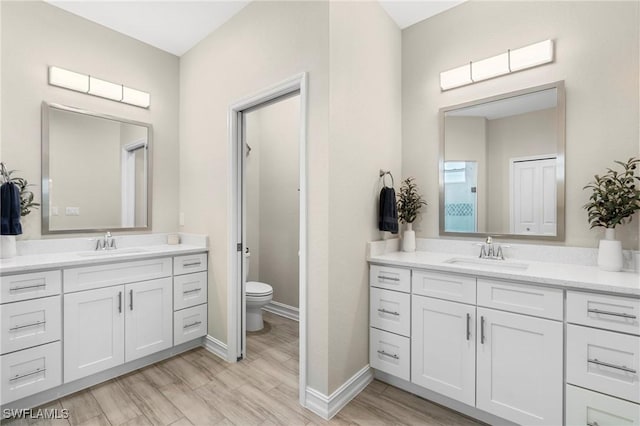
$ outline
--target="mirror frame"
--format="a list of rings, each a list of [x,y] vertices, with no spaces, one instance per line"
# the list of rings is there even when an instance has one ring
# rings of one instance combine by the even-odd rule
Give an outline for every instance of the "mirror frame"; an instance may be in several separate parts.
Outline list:
[[[81,233],[136,231],[152,231],[152,170],[153,136],[151,124],[123,118],[106,114],[98,113],[74,107],[43,101],[41,109],[42,113],[41,134],[41,234],[45,235]],[[148,132],[147,137],[147,206],[147,220],[145,227],[95,228],[50,230],[50,213],[49,209],[50,195],[49,185],[50,171],[50,149],[49,126],[51,109],[55,109],[70,112],[146,127]]]
[[[505,239],[555,241],[564,241],[565,237],[565,132],[566,125],[565,120],[566,111],[565,90],[564,80],[497,95],[460,104],[444,107],[439,110],[439,131],[440,135],[439,168],[439,235],[450,237],[481,237],[485,238],[489,236]],[[444,202],[444,178],[445,146],[445,114],[450,111],[537,92],[554,88],[557,89],[557,127],[556,132],[557,136],[556,201],[557,222],[556,235],[552,236],[546,235],[485,233],[457,232],[445,231]]]

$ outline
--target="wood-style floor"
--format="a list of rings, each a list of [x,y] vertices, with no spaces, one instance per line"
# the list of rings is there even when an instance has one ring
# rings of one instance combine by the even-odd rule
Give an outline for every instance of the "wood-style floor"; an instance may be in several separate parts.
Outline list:
[[[240,363],[230,364],[201,348],[196,349],[55,401],[40,408],[69,410],[69,420],[15,420],[6,423],[12,425],[175,425],[321,425],[325,424],[348,425],[473,425],[477,423],[452,411],[378,381],[374,381],[329,422],[298,405],[298,323],[269,313],[264,313],[265,330],[247,335],[248,358]]]

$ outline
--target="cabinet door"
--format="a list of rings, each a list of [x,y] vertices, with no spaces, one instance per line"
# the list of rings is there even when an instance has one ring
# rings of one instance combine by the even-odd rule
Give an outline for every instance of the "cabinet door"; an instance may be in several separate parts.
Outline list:
[[[172,321],[173,317],[172,300],[173,294],[171,277],[125,285],[126,303],[125,309],[126,313],[125,345],[126,351],[125,360],[128,362],[164,349],[171,347],[173,342],[173,332]]]
[[[412,300],[412,354],[411,382],[437,392],[472,406],[475,405],[475,361],[476,339],[474,326],[475,322],[475,307],[463,304],[413,295]]]
[[[64,295],[64,382],[66,383],[107,369],[124,363],[124,285],[105,288],[69,294]]]
[[[477,334],[478,338],[477,355],[477,408],[520,424],[537,425],[561,425],[563,417],[563,326],[561,322],[531,317],[483,308],[477,308]]]

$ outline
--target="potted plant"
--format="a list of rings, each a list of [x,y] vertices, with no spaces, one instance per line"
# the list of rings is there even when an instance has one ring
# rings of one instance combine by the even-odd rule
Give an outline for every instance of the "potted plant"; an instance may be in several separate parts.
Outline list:
[[[639,158],[630,158],[627,162],[615,161],[618,165],[622,166],[622,171],[614,170],[609,167],[604,175],[594,175],[594,181],[585,186],[584,189],[591,189],[592,193],[584,207],[588,213],[588,219],[591,229],[598,227],[605,228],[605,239],[600,241],[598,256],[598,265],[601,269],[609,271],[621,271],[623,264],[623,260],[621,242],[615,239],[615,227],[630,222],[633,216],[640,208],[640,190],[636,185],[640,178],[634,174],[640,162]]]
[[[0,162],[1,174],[1,185],[10,184],[14,185],[13,191],[19,192],[19,217],[27,216],[33,208],[38,208],[39,203],[34,202],[34,193],[27,188],[32,187],[25,178],[11,176],[15,173],[15,170],[7,171],[4,164]],[[7,258],[15,256],[16,252],[16,236],[22,233],[21,225],[11,226],[4,227],[0,236],[0,258]],[[14,218],[6,207],[3,211],[3,215],[6,213]],[[3,197],[4,195],[4,187],[3,189]],[[3,199],[3,202],[7,201]]]
[[[416,219],[422,207],[428,205],[418,192],[417,185],[414,181],[414,177],[410,177],[402,181],[400,188],[397,203],[398,216],[400,223],[405,223],[407,227],[403,235],[403,241],[402,245],[403,251],[410,252],[414,252],[416,247],[415,238],[415,232],[412,228],[412,224]]]

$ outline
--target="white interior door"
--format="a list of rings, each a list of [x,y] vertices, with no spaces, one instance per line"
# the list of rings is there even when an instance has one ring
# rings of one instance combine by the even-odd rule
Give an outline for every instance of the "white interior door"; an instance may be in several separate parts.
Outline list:
[[[546,158],[514,160],[511,163],[511,232],[517,234],[556,235],[557,226],[556,205],[557,196],[556,191],[556,158]]]

